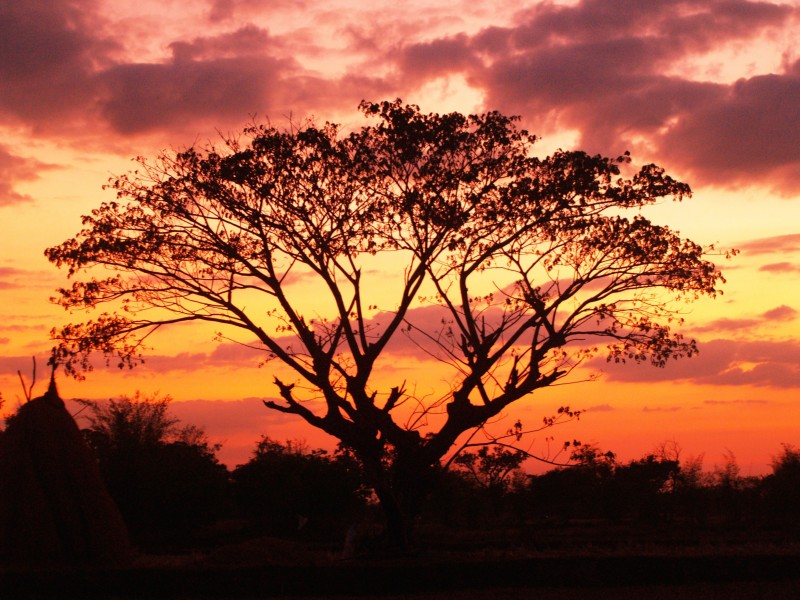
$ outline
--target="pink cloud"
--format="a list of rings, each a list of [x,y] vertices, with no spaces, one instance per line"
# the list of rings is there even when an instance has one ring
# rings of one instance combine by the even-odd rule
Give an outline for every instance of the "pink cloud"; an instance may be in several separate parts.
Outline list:
[[[20,157],[12,153],[7,147],[0,144],[0,207],[25,202],[31,202],[32,198],[28,195],[16,191],[14,187],[16,183],[27,181],[34,181],[40,178],[42,172],[56,168],[56,165],[45,163],[33,158]],[[2,269],[0,269],[0,277],[3,277]]]
[[[18,371],[25,374],[30,373],[32,366],[32,361],[31,356],[0,356],[0,374],[9,374],[16,375]],[[47,357],[38,357],[36,362],[40,365],[45,365],[47,361]]]
[[[800,342],[792,341],[775,342],[765,341],[741,341],[717,339],[699,344],[700,352],[698,356],[669,363],[665,368],[654,368],[647,365],[607,363],[600,357],[594,359],[586,365],[603,372],[609,381],[634,382],[690,381],[697,384],[716,385],[741,385],[764,386],[779,388],[800,388]]]
[[[723,318],[712,321],[706,325],[694,327],[693,332],[726,331],[736,331],[750,329],[771,322],[779,322],[790,321],[796,318],[797,314],[796,310],[786,305],[782,305],[763,313],[756,318],[741,318],[737,319]]]
[[[785,274],[794,273],[800,271],[800,266],[789,262],[779,262],[777,263],[771,263],[763,265],[758,269],[759,271],[776,274]]]
[[[157,40],[172,55],[160,60],[128,56],[99,0],[31,0],[6,4],[0,13],[0,35],[6,50],[0,53],[0,113],[38,133],[58,132],[101,142],[116,134],[170,133],[190,137],[214,128],[238,127],[252,115],[283,116],[352,111],[360,100],[402,96],[408,100],[430,80],[458,72],[485,95],[486,107],[524,116],[531,131],[547,134],[560,126],[578,130],[582,148],[616,154],[647,139],[647,158],[678,167],[695,182],[719,185],[768,184],[787,192],[796,191],[800,161],[800,130],[794,126],[800,104],[800,62],[787,61],[781,73],[752,76],[731,84],[694,81],[675,74],[687,60],[726,44],[746,44],[786,25],[798,12],[793,6],[746,0],[607,3],[603,0],[584,0],[568,5],[540,1],[513,16],[513,26],[492,26],[485,7],[462,6],[465,15],[482,13],[487,27],[469,30],[466,20],[433,8],[393,19],[394,14],[377,14],[377,7],[359,7],[356,25],[306,1],[207,0],[210,34]],[[306,9],[308,22],[325,28],[318,37],[303,27],[277,37],[267,32],[267,15]],[[304,58],[330,55],[340,60],[336,76],[314,71]],[[348,38],[347,48],[326,45],[331,35]]]
[[[58,135],[74,143],[89,139],[102,144],[110,133],[132,135],[150,132],[168,132],[190,137],[202,131],[239,127],[254,115],[271,115],[276,118],[291,114],[303,116],[319,110],[354,109],[363,97],[382,97],[387,86],[378,79],[362,73],[329,78],[309,70],[293,58],[292,38],[277,39],[253,23],[219,34],[162,41],[172,54],[167,60],[143,61],[125,54],[122,43],[110,35],[113,25],[103,16],[101,4],[95,0],[55,0],[45,5],[39,0],[6,4],[0,11],[0,81],[0,115],[30,128],[37,135]],[[239,1],[236,8],[245,8],[256,3]]]
[[[24,2],[4,2],[0,12],[0,40],[4,40],[0,52],[0,112],[20,121],[62,129],[65,120],[78,118],[91,107],[93,96],[92,76],[96,68],[108,60],[119,48],[114,39],[103,34],[105,23],[98,13],[99,3],[95,0],[37,0]]]
[[[238,16],[261,10],[268,10],[272,13],[283,8],[305,9],[307,3],[302,0],[208,0],[209,8],[208,17],[211,22],[226,21],[231,20]]]
[[[791,193],[800,192],[800,128],[787,126],[798,119],[800,112],[800,63],[796,63],[789,73],[764,75],[740,80],[730,86],[724,86],[723,92],[703,106],[681,117],[678,123],[658,139],[661,152],[669,161],[696,176],[701,182],[731,187],[752,183],[754,176],[763,179],[767,178],[776,190]]]
[[[760,321],[757,319],[751,319],[745,318],[739,319],[721,318],[713,321],[703,326],[698,326],[693,328],[693,331],[699,332],[718,331],[733,331],[752,328],[759,325]]]
[[[797,310],[786,305],[781,305],[762,314],[762,317],[767,320],[784,322],[787,321],[791,321],[797,318],[798,312]]]
[[[800,234],[789,234],[787,235],[776,236],[751,240],[738,245],[743,254],[751,255],[755,255],[775,253],[790,253],[800,251]]]
[[[791,6],[741,0],[661,3],[644,2],[619,5],[598,0],[584,0],[570,6],[542,3],[518,14],[512,27],[489,27],[470,38],[456,35],[407,46],[396,62],[408,82],[417,82],[422,75],[464,72],[471,84],[484,89],[489,107],[524,116],[531,129],[542,134],[551,128],[566,126],[580,131],[580,146],[592,152],[616,153],[634,146],[637,138],[648,138],[648,158],[680,168],[695,181],[727,187],[743,184],[766,183],[787,192],[794,192],[800,180],[800,129],[794,127],[800,107],[800,62],[779,74],[756,76],[729,85],[690,80],[660,74],[681,66],[682,61],[726,43],[742,43],[783,25],[798,12]]]
[[[217,59],[205,61],[174,62],[162,64],[129,64],[119,65],[105,72],[101,77],[105,91],[100,113],[118,133],[131,134],[173,127],[186,121],[195,122],[205,119],[209,120],[226,121],[258,112],[270,103],[270,80],[280,79],[281,61],[269,58],[250,58],[246,59]]]

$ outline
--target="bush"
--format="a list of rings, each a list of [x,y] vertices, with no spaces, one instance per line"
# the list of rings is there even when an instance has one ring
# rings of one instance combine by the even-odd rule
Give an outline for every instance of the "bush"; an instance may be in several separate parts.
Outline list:
[[[83,432],[87,440],[96,452],[101,472],[110,493],[117,503],[135,541],[146,546],[189,541],[197,528],[210,523],[224,514],[228,508],[228,470],[215,458],[218,447],[211,445],[202,430],[194,426],[179,426],[179,421],[168,414],[169,397],[144,397],[137,392],[134,398],[124,397],[106,402],[80,401],[90,409],[89,426]]]
[[[284,445],[264,436],[258,444],[251,460],[235,469],[232,474],[233,490],[235,501],[242,515],[252,521],[263,531],[274,534],[289,534],[303,529],[326,533],[335,528],[338,538],[365,504],[366,492],[362,486],[358,463],[346,453],[329,454],[322,450],[310,450],[302,443],[288,442]]]

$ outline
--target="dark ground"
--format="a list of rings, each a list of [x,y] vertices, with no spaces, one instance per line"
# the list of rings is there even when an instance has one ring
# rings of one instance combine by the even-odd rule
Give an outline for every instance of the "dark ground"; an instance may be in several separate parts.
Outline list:
[[[588,523],[543,525],[522,531],[427,531],[425,549],[414,557],[394,558],[359,557],[344,560],[339,544],[304,539],[287,540],[265,537],[236,540],[200,551],[180,554],[140,555],[132,566],[122,569],[40,569],[6,568],[0,571],[0,598],[187,598],[308,598],[360,598],[452,600],[608,598],[678,599],[685,598],[800,598],[800,543],[783,531],[713,530],[632,529]]]

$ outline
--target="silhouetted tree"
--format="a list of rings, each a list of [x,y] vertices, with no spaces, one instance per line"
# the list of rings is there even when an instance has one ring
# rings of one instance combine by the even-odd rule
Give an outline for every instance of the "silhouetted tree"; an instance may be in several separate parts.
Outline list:
[[[606,501],[607,494],[606,490],[613,477],[617,459],[612,451],[603,452],[597,446],[588,444],[575,444],[571,454],[571,466],[557,468],[538,476],[532,477],[529,485],[531,501],[537,512],[547,517],[570,518],[591,518],[607,516],[608,512]]]
[[[663,517],[668,512],[667,502],[671,493],[670,486],[680,469],[679,462],[672,460],[666,460],[653,454],[649,454],[641,458],[615,467],[613,481],[606,503],[610,513],[616,516],[628,516],[638,519],[652,521]]]
[[[147,335],[162,326],[199,320],[245,336],[237,340],[293,369],[293,378],[274,378],[282,400],[266,402],[269,408],[298,416],[342,441],[355,452],[384,510],[390,542],[406,546],[410,525],[440,460],[464,432],[481,426],[517,401],[568,376],[579,365],[602,351],[612,362],[647,361],[662,367],[669,359],[694,355],[696,344],[670,329],[679,322],[671,301],[715,294],[721,277],[704,248],[645,218],[639,209],[663,199],[688,197],[691,189],[651,163],[634,172],[627,154],[614,159],[563,150],[541,160],[530,153],[535,138],[516,126],[516,120],[493,111],[482,115],[428,114],[399,101],[361,104],[361,111],[379,122],[343,136],[335,124],[308,124],[286,131],[256,124],[218,147],[193,148],[141,164],[140,169],[111,182],[118,196],[83,218],[84,229],[74,238],[45,251],[51,261],[85,277],[60,290],[57,301],[66,308],[82,311],[109,304],[123,309],[53,331],[60,343],[55,359],[73,374],[90,367],[88,354],[99,350],[126,367],[139,361]],[[403,382],[378,384],[376,373],[393,362],[392,342],[407,336],[426,354],[442,362],[436,381],[448,370],[451,388],[440,398],[413,398]],[[397,276],[392,285],[370,280],[375,254],[391,253]],[[318,283],[314,307],[301,311],[301,294],[293,284],[301,279]]]
[[[483,446],[475,452],[462,452],[454,459],[453,464],[457,465],[466,475],[472,481],[480,487],[488,491],[502,494],[506,492],[513,479],[514,474],[519,472],[520,467],[527,457],[526,453],[519,450],[513,450],[500,446]]]
[[[106,401],[79,401],[90,410],[85,416],[90,421],[83,434],[96,453],[104,480],[136,540],[142,543],[162,543],[189,539],[193,529],[222,515],[227,508],[228,473],[226,467],[218,462],[215,453],[218,447],[210,444],[202,429],[192,425],[180,425],[180,421],[169,414],[168,408],[171,397],[145,396],[137,392],[133,398],[123,397]]]
[[[789,523],[800,527],[800,449],[790,444],[783,444],[781,452],[773,458],[771,463],[772,473],[764,479],[765,492],[767,496],[767,506],[774,521],[781,523]]]
[[[346,453],[329,454],[322,450],[310,450],[303,444],[292,442],[281,444],[265,436],[258,444],[252,458],[246,463],[237,467],[232,474],[234,497],[243,515],[271,533],[292,533],[302,528],[335,530],[337,536],[341,536],[356,514],[365,505],[365,492],[358,463]]]

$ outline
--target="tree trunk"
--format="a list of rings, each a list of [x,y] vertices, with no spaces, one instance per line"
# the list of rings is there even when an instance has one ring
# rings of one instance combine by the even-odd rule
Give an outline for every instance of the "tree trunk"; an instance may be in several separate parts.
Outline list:
[[[412,540],[413,536],[413,527],[414,517],[408,514],[396,497],[392,489],[384,492],[376,490],[382,512],[385,520],[384,529],[381,540],[385,550],[390,554],[409,554],[413,552],[414,545]]]
[[[435,467],[424,460],[421,452],[412,452],[403,453],[398,452],[389,463],[379,460],[363,461],[368,482],[375,489],[385,521],[382,542],[385,550],[389,553],[409,554],[413,552],[415,547],[414,529],[422,511],[426,499],[432,488]]]

